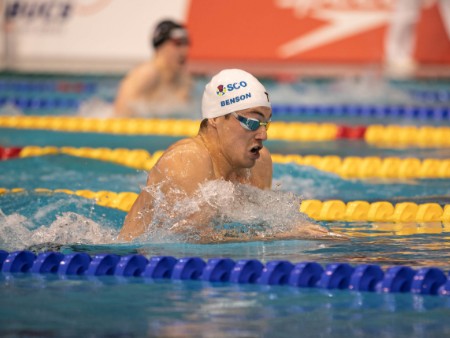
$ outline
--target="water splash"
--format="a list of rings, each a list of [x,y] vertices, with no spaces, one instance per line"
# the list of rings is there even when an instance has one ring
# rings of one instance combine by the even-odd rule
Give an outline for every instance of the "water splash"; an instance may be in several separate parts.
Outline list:
[[[138,239],[137,243],[172,243],[241,241],[269,239],[282,233],[293,231],[304,225],[309,223],[309,218],[299,212],[300,199],[295,193],[272,190],[261,190],[250,186],[220,180],[203,183],[193,197],[189,197],[181,190],[172,189],[169,194],[176,202],[170,201],[160,185],[143,188],[151,195],[153,203],[140,213],[144,216],[149,211],[152,217],[146,233]],[[16,206],[21,202],[21,208],[9,208],[7,202],[3,205],[10,214],[0,213],[0,247],[7,250],[18,250],[49,243],[56,243],[60,245],[86,245],[115,244],[124,213],[114,214],[116,210],[95,205],[94,201],[62,194],[13,194],[7,200],[13,199]],[[212,215],[212,220],[204,223],[192,223],[193,218],[198,220],[198,216]]]
[[[283,232],[295,230],[299,225],[309,223],[307,216],[299,212],[300,198],[293,193],[271,190],[262,190],[248,185],[236,184],[223,180],[207,181],[200,186],[196,194],[192,197],[187,197],[183,191],[173,190],[166,194],[162,192],[162,184],[144,188],[154,202],[148,209],[141,212],[141,217],[145,217],[145,213],[151,213],[151,223],[147,225],[147,232],[138,239],[146,242],[185,241],[190,242],[207,241],[248,240],[256,238],[267,238]],[[167,196],[176,201],[174,205]],[[212,221],[208,218],[212,217]]]
[[[22,111],[15,106],[14,104],[8,103],[0,107],[0,116],[20,116],[24,115]]]
[[[39,243],[48,242],[55,242],[65,244],[75,243],[80,244],[99,244],[112,243],[115,239],[117,235],[117,230],[105,227],[84,216],[71,212],[61,214],[48,228],[42,227],[36,229],[33,233],[33,240]]]
[[[69,244],[88,244],[92,245],[99,244],[113,243],[117,237],[118,231],[114,229],[103,226],[84,216],[72,212],[68,212],[56,216],[56,220],[48,226],[41,226],[36,229],[34,223],[29,219],[19,214],[6,215],[0,211],[0,247],[5,250],[19,250],[44,243],[57,243],[62,245]]]
[[[345,76],[325,81],[303,80],[292,83],[281,83],[267,84],[267,88],[270,94],[272,102],[279,104],[310,104],[315,105],[319,103],[324,104],[357,103],[364,104],[377,104],[381,103],[396,104],[412,104],[416,103],[407,90],[396,84],[391,83],[380,77],[375,71],[367,70],[367,72],[358,77],[352,76]]]
[[[167,117],[176,118],[200,119],[200,100],[197,98],[190,103],[175,103],[171,101],[165,102],[148,104],[144,102],[133,102],[133,108],[136,115],[135,117],[152,118],[163,118]],[[83,117],[100,118],[109,118],[116,117],[114,110],[114,104],[97,97],[93,97],[82,102],[76,114]]]
[[[101,99],[97,97],[92,98],[84,101],[80,105],[78,111],[78,115],[84,117],[107,118],[114,117],[114,109],[113,104]]]

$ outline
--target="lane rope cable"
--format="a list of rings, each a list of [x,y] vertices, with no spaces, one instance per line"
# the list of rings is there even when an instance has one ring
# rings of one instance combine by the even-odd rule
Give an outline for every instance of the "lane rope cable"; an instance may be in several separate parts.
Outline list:
[[[380,266],[373,264],[364,264],[355,266],[345,263],[330,263],[324,267],[316,262],[310,261],[292,263],[286,260],[275,260],[264,263],[255,259],[246,259],[235,261],[229,258],[212,258],[206,261],[199,257],[184,257],[178,259],[172,256],[156,256],[148,258],[143,255],[135,254],[121,256],[114,254],[98,254],[92,256],[86,253],[63,254],[59,252],[45,252],[37,255],[27,250],[11,252],[0,250],[0,269],[2,273],[8,275],[24,273],[38,274],[53,274],[62,278],[73,277],[81,277],[93,278],[103,276],[111,276],[132,278],[140,277],[145,279],[195,280],[214,283],[255,284],[288,286],[298,288],[315,288],[384,293],[409,293],[417,295],[437,295],[446,296],[450,295],[450,279],[443,270],[435,267],[426,267],[415,270],[408,266],[394,266],[383,270]]]

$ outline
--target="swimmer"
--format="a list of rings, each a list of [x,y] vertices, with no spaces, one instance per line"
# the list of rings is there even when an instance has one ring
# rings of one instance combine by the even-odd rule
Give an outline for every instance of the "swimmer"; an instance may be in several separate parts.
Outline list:
[[[192,79],[186,69],[187,54],[190,42],[187,29],[182,25],[169,20],[164,20],[157,25],[153,33],[152,42],[154,50],[153,57],[130,71],[120,84],[119,89],[114,105],[114,115],[120,117],[142,117],[171,112],[187,105],[191,100]]]
[[[197,234],[197,242],[239,241],[239,237],[231,237],[226,234],[217,233],[211,225],[212,220],[220,218],[220,208],[212,208],[212,204],[207,201],[186,218],[179,218],[179,210],[184,204],[180,202],[180,196],[192,198],[202,193],[201,186],[213,180],[230,182],[234,185],[244,185],[253,187],[257,190],[271,189],[273,172],[271,156],[268,150],[263,146],[271,120],[272,112],[269,96],[265,88],[253,75],[238,69],[226,69],[214,76],[205,88],[202,100],[202,120],[198,134],[194,137],[180,140],[167,149],[149,173],[146,186],[141,192],[127,215],[119,236],[120,240],[129,241],[149,231],[149,226],[159,226],[158,222],[174,221],[169,231],[181,234],[193,231]],[[250,240],[262,240],[304,238],[321,238],[334,236],[326,229],[305,220],[290,227],[289,232],[275,233],[267,237],[256,236]],[[166,197],[167,205],[155,207],[156,198],[162,194]],[[171,210],[171,217],[161,217],[163,206]]]

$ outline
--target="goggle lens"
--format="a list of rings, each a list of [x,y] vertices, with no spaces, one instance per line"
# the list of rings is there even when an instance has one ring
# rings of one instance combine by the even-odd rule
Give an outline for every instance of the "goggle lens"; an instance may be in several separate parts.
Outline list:
[[[268,131],[270,124],[271,121],[266,122],[262,122],[256,119],[252,118],[247,118],[239,115],[235,113],[233,113],[233,115],[240,123],[243,128],[250,131],[254,131],[258,130],[260,126],[264,126]]]

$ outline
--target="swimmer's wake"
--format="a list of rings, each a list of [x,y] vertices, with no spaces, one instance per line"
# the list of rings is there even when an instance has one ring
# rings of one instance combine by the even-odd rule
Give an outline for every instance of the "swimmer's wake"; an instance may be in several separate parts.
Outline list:
[[[248,185],[236,184],[222,180],[216,180],[203,183],[194,197],[189,198],[179,191],[176,191],[177,201],[175,208],[171,208],[171,204],[167,202],[166,196],[161,192],[160,185],[145,189],[155,202],[151,208],[145,211],[155,215],[147,225],[145,233],[137,238],[137,242],[165,242],[169,241],[201,243],[237,242],[250,241],[264,241],[296,239],[309,239],[342,240],[347,238],[343,235],[334,233],[325,228],[313,223],[305,214],[300,213],[298,209],[301,199],[293,193],[269,190],[262,190]],[[206,213],[213,216],[211,222],[206,226],[200,227],[196,224],[190,224],[189,219],[198,212]]]

